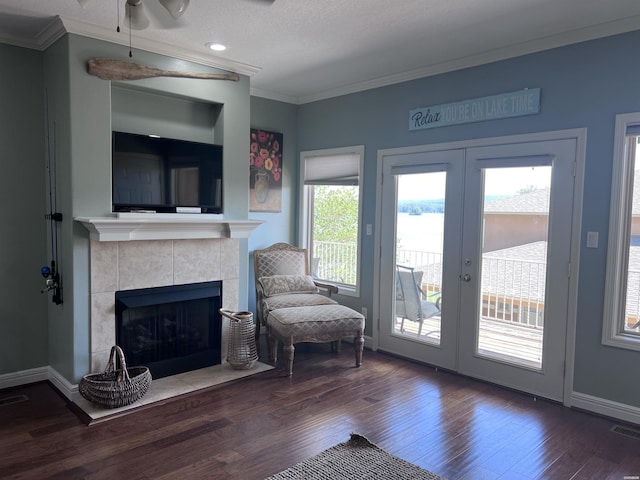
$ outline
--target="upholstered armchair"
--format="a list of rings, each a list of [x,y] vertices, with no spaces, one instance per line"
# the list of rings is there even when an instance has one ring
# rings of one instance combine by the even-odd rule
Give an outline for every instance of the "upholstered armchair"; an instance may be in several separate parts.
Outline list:
[[[338,291],[334,285],[317,282],[311,277],[306,249],[299,248],[285,243],[277,243],[267,248],[254,251],[254,272],[255,276],[257,331],[259,335],[260,326],[266,326],[268,312],[280,308],[333,304],[338,303],[329,297]]]
[[[332,293],[337,293],[337,288],[333,285],[317,282],[310,275],[307,250],[284,243],[277,243],[267,248],[254,251],[254,266],[256,297],[257,336],[261,326],[266,327],[269,345],[269,358],[274,364],[277,360],[277,342],[282,341],[287,363],[288,374],[292,374],[294,344],[301,342],[336,342],[338,352],[340,340],[346,336],[353,336],[356,350],[356,366],[360,366],[363,346],[364,317],[359,313],[347,307],[340,305],[330,297]]]

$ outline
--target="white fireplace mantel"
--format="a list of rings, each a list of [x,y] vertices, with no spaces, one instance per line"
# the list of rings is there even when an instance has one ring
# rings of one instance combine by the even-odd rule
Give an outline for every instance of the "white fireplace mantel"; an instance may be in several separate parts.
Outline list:
[[[104,241],[166,240],[217,238],[248,238],[254,229],[264,222],[257,220],[240,220],[224,219],[218,216],[211,216],[204,214],[135,214],[104,217],[76,217],[75,220],[81,223],[89,232],[91,240]]]

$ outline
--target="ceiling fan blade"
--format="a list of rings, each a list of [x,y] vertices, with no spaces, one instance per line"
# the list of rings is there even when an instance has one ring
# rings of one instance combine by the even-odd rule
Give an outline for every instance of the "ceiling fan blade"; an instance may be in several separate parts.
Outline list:
[[[174,19],[178,19],[186,10],[189,4],[189,0],[159,0],[162,5],[169,13]]]
[[[189,12],[177,19],[173,18],[165,7],[157,0],[143,0],[145,3],[145,11],[150,21],[150,24],[152,28],[167,30],[184,28],[188,27]]]
[[[145,30],[149,25],[149,20],[145,12],[142,0],[126,0],[125,19],[132,30]]]

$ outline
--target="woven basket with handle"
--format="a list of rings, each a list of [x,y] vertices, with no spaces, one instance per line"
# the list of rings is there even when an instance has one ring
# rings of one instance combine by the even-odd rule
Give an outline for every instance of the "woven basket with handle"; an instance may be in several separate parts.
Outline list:
[[[122,349],[117,345],[112,347],[108,363],[104,372],[84,375],[79,384],[79,392],[84,398],[93,403],[109,408],[114,408],[129,405],[144,396],[150,386],[152,378],[148,367],[127,367]],[[116,354],[119,364],[120,368],[116,368]]]

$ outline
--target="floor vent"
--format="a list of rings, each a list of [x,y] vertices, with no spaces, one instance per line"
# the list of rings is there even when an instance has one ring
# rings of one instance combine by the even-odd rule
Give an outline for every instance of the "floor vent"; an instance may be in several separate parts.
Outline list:
[[[614,425],[610,430],[615,433],[616,433],[640,440],[640,430],[629,427],[618,425]]]
[[[27,401],[28,397],[25,395],[15,395],[17,396],[13,396],[4,398],[0,398],[0,407],[6,406],[12,404]]]

